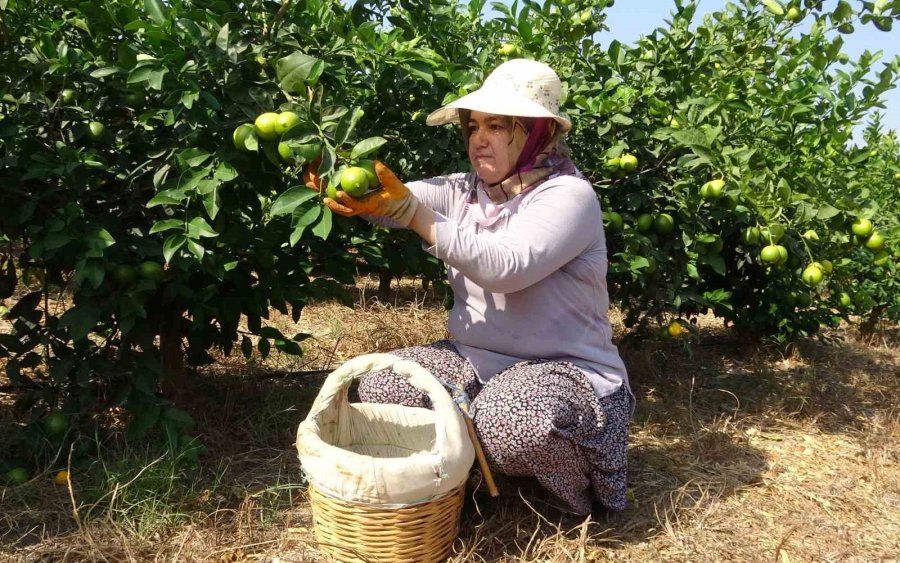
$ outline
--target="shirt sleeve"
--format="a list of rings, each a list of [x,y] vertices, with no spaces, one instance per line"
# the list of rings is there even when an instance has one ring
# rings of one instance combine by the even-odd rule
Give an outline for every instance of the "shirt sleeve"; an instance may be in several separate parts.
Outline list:
[[[540,187],[509,220],[506,230],[501,233],[477,233],[474,226],[462,227],[457,223],[442,216],[438,217],[436,228],[436,244],[426,250],[456,269],[485,290],[495,293],[512,293],[526,288],[542,280],[581,254],[602,234],[602,223],[600,206],[595,193],[588,182],[579,181]]]
[[[407,187],[417,199],[421,205],[425,205],[435,211],[438,215],[445,216],[451,215],[454,202],[464,198],[464,194],[471,180],[467,174],[458,173],[446,176],[442,176],[406,183]],[[389,218],[369,215],[361,215],[362,218],[371,223],[387,228],[402,228],[399,224]]]

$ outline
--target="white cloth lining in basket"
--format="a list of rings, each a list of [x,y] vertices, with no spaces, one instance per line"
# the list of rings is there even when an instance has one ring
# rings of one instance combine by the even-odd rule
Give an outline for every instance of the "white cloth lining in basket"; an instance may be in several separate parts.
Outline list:
[[[462,413],[441,382],[426,369],[416,363],[388,354],[369,354],[349,360],[328,376],[305,420],[298,426],[297,449],[306,478],[322,492],[346,501],[368,503],[397,507],[421,503],[453,490],[465,481],[476,455]],[[427,394],[432,401],[433,410],[399,405],[348,403],[347,391],[352,381],[368,373],[389,368],[408,379],[409,383]],[[409,452],[401,457],[391,456]]]

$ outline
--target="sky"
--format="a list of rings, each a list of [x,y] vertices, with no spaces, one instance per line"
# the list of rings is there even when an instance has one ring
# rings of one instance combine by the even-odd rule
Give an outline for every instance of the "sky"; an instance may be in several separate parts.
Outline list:
[[[659,26],[669,27],[665,23],[674,9],[674,0],[618,0],[612,8],[606,9],[607,18],[606,23],[611,30],[600,33],[597,37],[602,45],[607,45],[614,39],[626,44],[632,44],[643,35],[648,35]],[[866,49],[872,52],[883,51],[883,57],[875,66],[876,70],[882,68],[881,62],[887,62],[900,53],[900,26],[896,20],[892,32],[881,32],[871,24],[857,25],[855,33],[843,36],[845,42],[842,50],[853,60],[858,58]],[[883,123],[886,129],[892,129],[900,133],[900,83],[896,88],[884,94],[885,104]],[[702,14],[722,10],[728,0],[700,0],[695,21],[702,21]],[[808,30],[813,19],[809,18],[800,24],[800,30]],[[826,2],[826,7],[835,2]]]

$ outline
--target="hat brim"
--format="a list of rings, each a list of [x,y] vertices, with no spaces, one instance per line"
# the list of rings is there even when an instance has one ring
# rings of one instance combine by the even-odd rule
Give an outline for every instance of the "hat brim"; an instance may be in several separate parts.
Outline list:
[[[498,115],[521,117],[550,118],[555,120],[561,127],[563,132],[568,132],[571,128],[571,122],[565,117],[554,114],[538,103],[512,92],[504,92],[502,96],[497,95],[482,88],[458,99],[430,113],[426,119],[426,124],[433,126],[459,122],[458,110],[462,109]]]

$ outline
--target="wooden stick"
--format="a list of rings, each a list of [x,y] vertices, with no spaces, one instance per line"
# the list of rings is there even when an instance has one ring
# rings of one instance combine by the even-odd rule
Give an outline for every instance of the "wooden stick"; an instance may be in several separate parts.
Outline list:
[[[499,492],[494,480],[479,440],[472,420],[468,413],[467,405],[460,403],[460,407],[463,413],[468,432],[474,447],[476,455],[478,461],[490,495],[493,497],[499,496]]]

